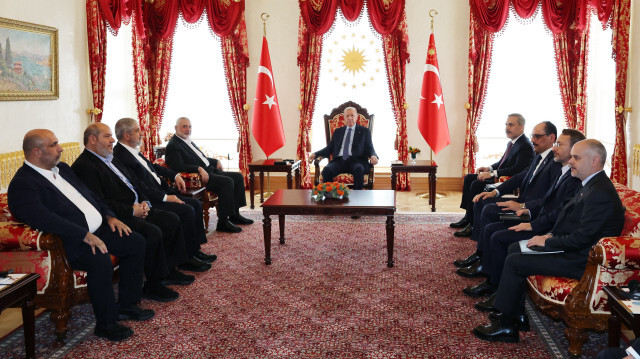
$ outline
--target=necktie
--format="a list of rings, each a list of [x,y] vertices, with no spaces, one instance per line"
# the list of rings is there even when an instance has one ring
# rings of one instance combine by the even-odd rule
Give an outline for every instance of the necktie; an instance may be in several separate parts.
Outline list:
[[[511,148],[513,144],[512,141],[509,141],[507,147],[507,148],[499,164],[498,169],[499,169],[506,159],[507,158]]]
[[[349,151],[351,143],[351,128],[348,128],[345,136],[346,136],[344,143],[342,156],[343,160],[346,160],[349,156]]]
[[[542,159],[541,155],[537,155],[536,158],[535,164],[534,165],[533,170],[531,173],[531,177],[529,178],[529,182],[531,182],[534,177],[537,170],[540,164]]]

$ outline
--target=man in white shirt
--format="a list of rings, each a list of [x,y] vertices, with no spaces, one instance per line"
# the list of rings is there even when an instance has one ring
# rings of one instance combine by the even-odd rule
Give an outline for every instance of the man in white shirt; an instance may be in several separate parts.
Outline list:
[[[115,214],[81,182],[67,164],[59,162],[62,150],[55,135],[50,130],[39,129],[30,131],[25,135],[23,143],[25,163],[17,172],[8,188],[9,208],[16,218],[36,229],[58,235],[62,240],[67,258],[72,268],[87,272],[87,286],[96,319],[95,335],[114,341],[124,340],[133,334],[133,330],[116,322],[123,319],[146,320],[154,316],[154,312],[137,306],[141,296],[145,250],[145,239],[116,218]],[[116,302],[112,284],[113,267],[109,253],[119,257],[119,294]]]

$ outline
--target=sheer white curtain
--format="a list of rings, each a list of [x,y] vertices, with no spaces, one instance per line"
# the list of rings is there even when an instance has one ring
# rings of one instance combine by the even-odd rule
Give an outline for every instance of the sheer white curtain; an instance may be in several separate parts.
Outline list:
[[[497,34],[494,45],[490,77],[488,83],[485,105],[477,133],[480,148],[477,162],[478,166],[485,166],[497,161],[504,152],[507,141],[504,133],[505,123],[509,113],[520,113],[526,118],[525,134],[529,135],[535,125],[543,121],[552,121],[560,133],[565,127],[565,123],[556,67],[552,36],[545,27],[539,9],[535,17],[524,21],[517,17],[512,8],[507,24],[501,33]]]
[[[122,24],[116,37],[107,31],[107,57],[105,81],[105,95],[102,122],[109,126],[113,133],[115,123],[121,118],[126,117],[137,119],[137,109],[135,101],[135,91],[134,84],[131,25]]]
[[[396,124],[391,105],[381,40],[378,34],[370,26],[367,9],[363,8],[359,19],[353,22],[347,21],[339,10],[333,29],[325,35],[318,91],[311,132],[312,149],[316,151],[326,146],[326,141],[323,116],[339,105],[350,100],[367,109],[369,113],[375,115],[372,134],[374,146],[380,160],[380,166],[389,167],[391,161],[398,158],[393,146],[396,130]]]

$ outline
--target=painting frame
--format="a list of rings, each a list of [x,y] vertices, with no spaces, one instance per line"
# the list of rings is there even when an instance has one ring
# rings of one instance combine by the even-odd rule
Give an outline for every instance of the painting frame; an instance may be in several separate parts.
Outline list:
[[[0,36],[0,101],[41,100],[55,100],[59,98],[58,28],[36,24],[0,17],[0,34],[9,34],[18,35],[14,46],[21,50],[24,46],[31,45],[28,52],[16,53],[16,57],[23,61],[13,61],[13,51],[10,46],[10,36]],[[45,46],[48,38],[50,46]],[[32,69],[33,75],[29,73]]]

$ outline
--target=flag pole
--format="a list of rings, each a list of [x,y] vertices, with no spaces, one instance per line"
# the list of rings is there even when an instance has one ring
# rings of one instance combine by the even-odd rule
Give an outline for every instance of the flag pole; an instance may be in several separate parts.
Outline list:
[[[270,197],[270,196],[274,193],[270,191],[270,172],[267,172],[267,191],[262,194],[263,198],[266,199]],[[266,22],[270,16],[270,15],[266,13],[261,13],[261,18],[263,22],[263,35],[266,39]],[[267,156],[267,160],[269,160],[269,156]]]

